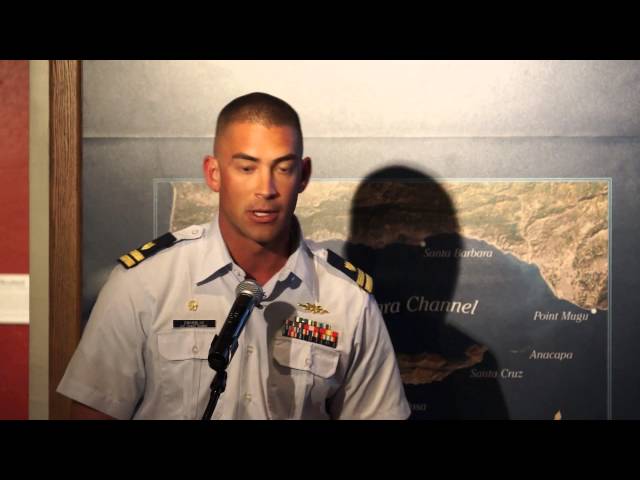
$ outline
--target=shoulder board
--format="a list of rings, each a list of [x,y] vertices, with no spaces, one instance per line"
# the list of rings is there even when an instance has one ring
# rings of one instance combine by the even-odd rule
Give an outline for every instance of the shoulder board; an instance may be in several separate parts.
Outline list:
[[[344,259],[331,250],[327,248],[327,259],[328,263],[348,276],[352,279],[363,289],[369,293],[372,293],[373,289],[373,280],[371,276]]]
[[[192,226],[174,233],[167,233],[121,256],[117,261],[127,269],[133,268],[138,265],[143,261],[159,252],[172,246],[182,240],[199,238],[202,234],[204,229],[200,226]]]

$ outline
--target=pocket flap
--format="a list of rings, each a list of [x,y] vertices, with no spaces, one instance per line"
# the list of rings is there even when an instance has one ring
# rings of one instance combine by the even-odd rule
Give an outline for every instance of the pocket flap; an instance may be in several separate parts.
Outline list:
[[[216,334],[214,330],[201,331],[195,330],[185,330],[183,331],[170,331],[158,333],[158,350],[162,357],[168,360],[207,359],[210,346],[213,339]]]
[[[335,374],[340,355],[337,350],[322,347],[306,341],[284,337],[277,337],[274,342],[273,354],[277,362],[282,366],[299,370],[308,371],[323,378],[328,378]]]

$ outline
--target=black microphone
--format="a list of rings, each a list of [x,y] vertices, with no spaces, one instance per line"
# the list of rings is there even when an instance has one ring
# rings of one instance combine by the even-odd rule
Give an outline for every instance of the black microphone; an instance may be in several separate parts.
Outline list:
[[[263,290],[255,281],[250,279],[242,282],[236,287],[236,299],[219,334],[215,336],[210,347],[208,358],[209,367],[218,372],[226,369],[237,348],[239,337],[253,309],[263,299]]]

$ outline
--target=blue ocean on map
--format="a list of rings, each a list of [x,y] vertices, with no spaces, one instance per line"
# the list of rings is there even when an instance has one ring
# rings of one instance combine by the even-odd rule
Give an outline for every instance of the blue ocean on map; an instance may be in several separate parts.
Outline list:
[[[592,312],[556,297],[541,275],[537,265],[529,264],[482,241],[447,234],[428,238],[425,245],[415,246],[392,244],[377,250],[366,246],[332,242],[324,243],[373,276],[375,296],[383,313],[397,355],[430,355],[454,363],[466,360],[465,351],[474,344],[486,347],[482,361],[472,366],[456,370],[445,378],[424,383],[406,383],[405,388],[415,419],[482,419],[499,418],[522,419],[552,419],[558,415],[564,419],[607,419],[608,343],[608,311]],[[475,256],[455,256],[456,252],[475,252]],[[558,320],[539,320],[546,317]]]

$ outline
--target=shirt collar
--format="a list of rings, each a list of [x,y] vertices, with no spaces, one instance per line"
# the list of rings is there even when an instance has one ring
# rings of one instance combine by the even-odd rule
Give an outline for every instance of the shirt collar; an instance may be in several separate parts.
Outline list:
[[[205,234],[205,251],[201,262],[197,265],[195,279],[198,286],[213,281],[231,271],[235,265],[221,234],[218,221],[219,215],[216,211]],[[297,247],[289,257],[282,269],[265,285],[270,291],[274,291],[279,283],[286,281],[290,275],[295,275],[308,290],[315,300],[318,294],[317,279],[313,254],[303,237],[303,233],[298,220],[294,214],[293,221],[293,228],[296,233]]]
[[[221,234],[218,221],[218,215],[217,211],[205,232],[205,250],[204,255],[200,260],[196,267],[196,272],[195,279],[198,286],[213,280],[222,275],[233,266],[233,261]]]

